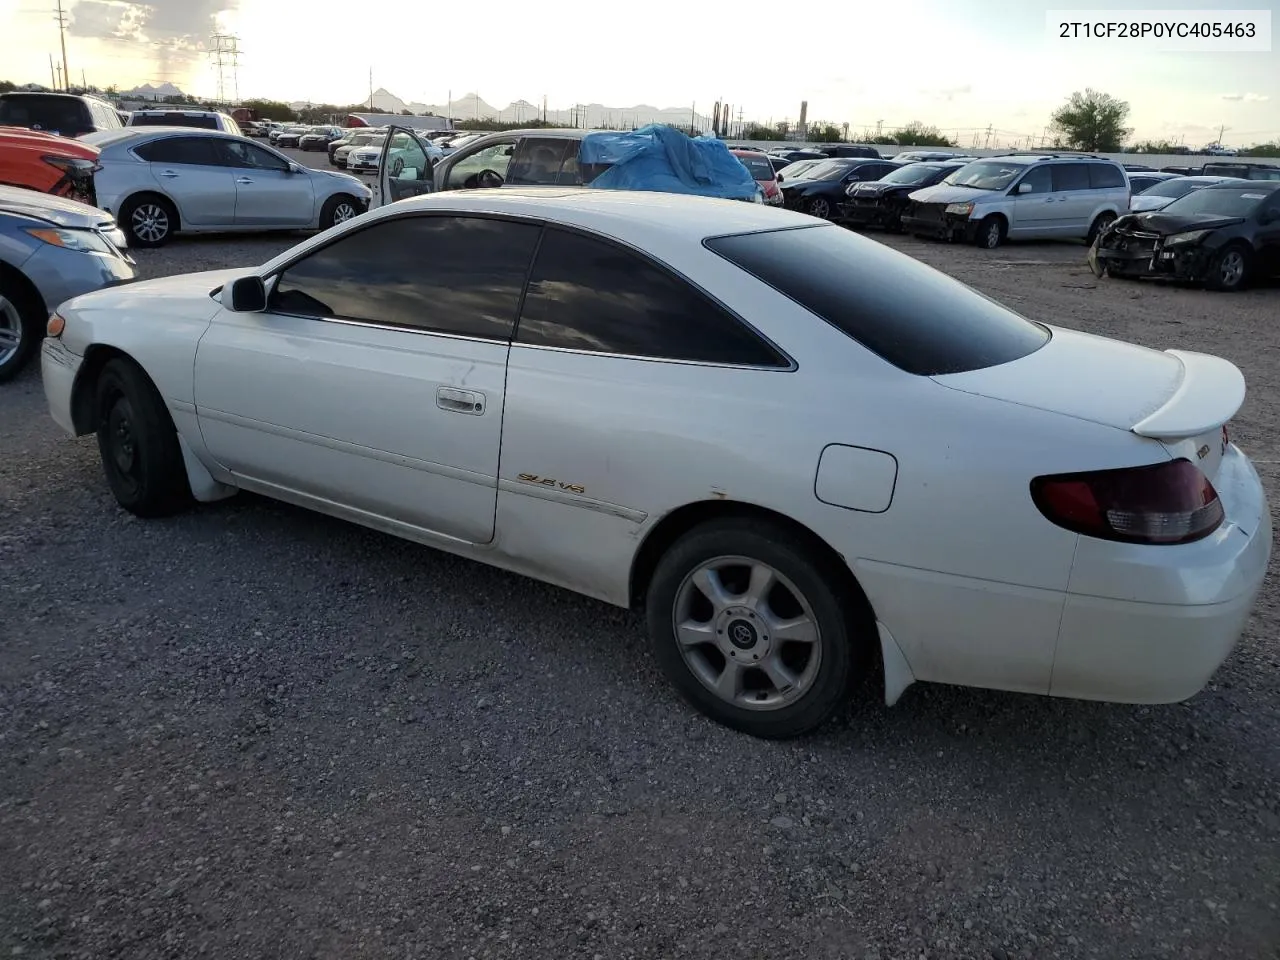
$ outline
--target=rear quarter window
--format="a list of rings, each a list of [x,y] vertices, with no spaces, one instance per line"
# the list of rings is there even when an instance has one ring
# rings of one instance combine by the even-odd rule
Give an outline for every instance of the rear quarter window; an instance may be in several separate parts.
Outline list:
[[[910,257],[832,224],[717,237],[703,241],[706,247],[787,296],[892,365],[912,375],[933,376],[977,370],[1017,360],[1036,351],[1051,338],[1048,330],[946,275]]]
[[[1116,165],[1105,163],[1094,163],[1089,165],[1090,186],[1094,189],[1109,189],[1124,188],[1126,184],[1126,175],[1122,169]]]

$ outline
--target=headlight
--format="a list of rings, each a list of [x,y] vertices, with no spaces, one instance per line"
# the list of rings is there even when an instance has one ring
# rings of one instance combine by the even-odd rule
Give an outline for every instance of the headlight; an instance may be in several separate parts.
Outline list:
[[[1214,230],[1206,229],[1202,229],[1175,234],[1166,238],[1164,242],[1164,246],[1177,246],[1197,243],[1201,241],[1210,234]]]
[[[104,238],[94,231],[58,228],[32,228],[25,231],[30,235],[48,244],[76,251],[109,254],[113,253],[111,246]]]
[[[968,216],[972,213],[974,206],[973,202],[967,202],[963,203],[954,203],[946,205],[945,212],[949,214]]]

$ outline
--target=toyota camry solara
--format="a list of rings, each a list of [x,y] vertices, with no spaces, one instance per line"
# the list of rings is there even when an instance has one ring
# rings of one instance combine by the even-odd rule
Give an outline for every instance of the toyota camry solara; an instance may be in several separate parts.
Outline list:
[[[1122,702],[1176,702],[1199,692],[1239,639],[1262,581],[1272,544],[1269,513],[1256,471],[1226,432],[1245,395],[1239,369],[1213,355],[1148,349],[1030,321],[910,257],[804,214],[715,199],[641,193],[537,188],[449,192],[387,205],[309,239],[260,268],[174,277],[91,293],[65,304],[43,345],[43,379],[52,416],[71,435],[97,434],[108,485],[125,509],[149,517],[249,489],[644,612],[657,659],[686,699],[722,723],[763,737],[797,736],[832,715],[858,676],[880,675],[890,705],[915,680]]]

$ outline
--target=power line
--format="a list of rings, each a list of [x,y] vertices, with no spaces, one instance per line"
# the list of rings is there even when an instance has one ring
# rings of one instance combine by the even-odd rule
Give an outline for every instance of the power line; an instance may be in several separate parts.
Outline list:
[[[239,58],[238,37],[228,34],[214,34],[211,38],[211,45],[208,52],[214,57],[218,74],[217,99],[224,102],[228,99],[226,95],[227,89],[227,75],[229,71],[231,81],[232,99],[239,102],[238,83],[238,62]]]
[[[69,89],[69,66],[67,62],[65,33],[68,21],[62,7],[62,0],[57,0],[55,20],[59,26],[60,39],[62,56],[62,76],[64,89]]]

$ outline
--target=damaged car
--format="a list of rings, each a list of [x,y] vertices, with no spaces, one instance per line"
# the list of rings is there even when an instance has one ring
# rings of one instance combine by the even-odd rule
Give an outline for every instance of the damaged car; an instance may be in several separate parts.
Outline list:
[[[899,233],[902,228],[901,218],[910,203],[909,196],[913,191],[935,185],[951,173],[970,162],[972,157],[934,162],[910,162],[875,181],[853,183],[846,190],[846,200],[839,205],[837,221],[854,228],[872,226]]]
[[[1088,261],[1094,275],[1133,279],[1144,277],[1201,282],[1214,291],[1236,291],[1257,280],[1280,277],[1280,182],[1228,182],[1207,186],[1180,197],[1158,211],[1125,215],[1100,232],[1090,250]]]

